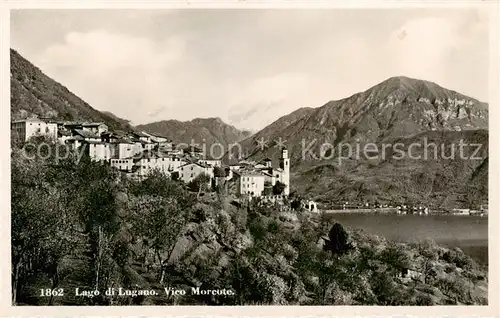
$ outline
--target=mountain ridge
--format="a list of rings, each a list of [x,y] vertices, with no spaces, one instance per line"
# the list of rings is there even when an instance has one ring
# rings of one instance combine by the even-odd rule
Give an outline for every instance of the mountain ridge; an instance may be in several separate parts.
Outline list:
[[[136,130],[144,131],[149,133],[162,135],[171,138],[174,142],[190,144],[192,142],[210,147],[216,144],[221,145],[223,149],[215,149],[220,147],[214,147],[215,153],[211,154],[214,156],[222,155],[229,145],[237,142],[249,136],[251,133],[247,131],[241,131],[235,127],[226,123],[219,117],[210,117],[208,118],[195,118],[189,121],[169,120],[164,120],[147,124],[134,126]]]
[[[241,142],[243,148],[248,150],[251,157],[260,154],[254,150],[260,138],[268,139],[272,141],[280,137],[289,141],[291,145],[299,144],[301,139],[312,140],[316,139],[320,142],[329,142],[335,144],[357,140],[367,142],[412,135],[429,130],[447,130],[488,129],[488,105],[475,99],[442,87],[434,83],[405,77],[392,77],[364,91],[339,100],[330,101],[319,107],[313,108],[301,108],[287,115],[283,116],[250,137]],[[266,151],[265,157],[270,155],[274,157],[279,155],[277,151],[270,153]]]
[[[23,119],[32,115],[59,120],[104,122],[112,129],[119,129],[131,132],[132,128],[127,121],[112,114],[99,111],[94,108],[73,93],[66,87],[45,74],[37,67],[22,56],[15,50],[11,48],[10,53],[11,87],[11,120]]]
[[[283,144],[288,150],[292,167],[292,189],[298,193],[324,202],[359,199],[357,187],[371,187],[378,184],[392,185],[381,190],[373,189],[366,193],[365,199],[384,198],[390,203],[402,198],[415,201],[422,197],[419,180],[432,180],[444,170],[449,169],[446,179],[450,186],[444,193],[428,198],[427,203],[437,206],[460,206],[473,202],[470,198],[465,200],[457,195],[472,191],[468,186],[474,173],[483,177],[473,181],[477,202],[487,200],[488,124],[488,104],[430,82],[397,75],[367,89],[340,100],[330,101],[319,107],[311,108],[302,108],[282,117],[241,142],[244,157],[257,161],[267,157],[278,161]],[[338,149],[345,146],[361,148],[372,142],[379,147],[386,143],[408,140],[423,143],[425,139],[438,134],[444,136],[438,140],[447,147],[463,139],[473,143],[481,142],[485,149],[483,161],[479,162],[457,158],[455,165],[449,165],[445,159],[439,157],[436,164],[430,165],[405,159],[397,162],[398,169],[387,169],[393,165],[395,160],[348,160],[340,166],[331,165],[337,158],[346,155]],[[229,162],[237,161],[238,153],[228,153],[225,159]],[[314,155],[304,159],[304,148]],[[312,172],[307,168],[319,169]],[[334,175],[330,174],[333,170],[338,172]],[[371,175],[376,171],[381,175]],[[260,147],[265,140],[265,147]]]

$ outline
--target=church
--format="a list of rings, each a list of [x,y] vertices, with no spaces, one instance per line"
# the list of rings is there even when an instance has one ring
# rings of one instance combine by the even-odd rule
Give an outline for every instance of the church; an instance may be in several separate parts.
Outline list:
[[[253,197],[259,197],[265,195],[266,186],[270,186],[273,187],[278,182],[284,185],[282,195],[287,196],[290,194],[290,161],[287,149],[282,148],[278,167],[273,167],[271,159],[267,158],[259,162],[248,161],[246,160],[240,161],[237,165],[233,165],[230,171],[232,180],[236,182],[236,190],[239,195],[247,195]]]

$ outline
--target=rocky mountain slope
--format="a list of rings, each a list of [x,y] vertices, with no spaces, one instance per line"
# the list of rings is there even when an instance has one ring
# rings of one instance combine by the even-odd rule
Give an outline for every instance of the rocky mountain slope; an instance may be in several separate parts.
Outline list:
[[[393,77],[365,91],[337,101],[331,101],[318,108],[302,108],[288,115],[284,116],[241,143],[244,149],[250,150],[253,157],[270,156],[276,157],[279,152],[277,148],[272,147],[280,137],[286,141],[286,145],[292,154],[292,161],[300,160],[300,147],[303,141],[307,145],[313,142],[312,151],[319,151],[321,143],[329,143],[335,146],[341,142],[346,143],[357,142],[361,143],[382,141],[395,138],[409,136],[428,131],[437,130],[459,130],[488,129],[488,105],[477,100],[441,87],[435,83],[403,77]],[[257,140],[261,139],[268,140],[269,150],[252,152],[258,144]]]
[[[369,143],[375,143],[379,151],[383,144],[393,144],[404,138],[419,143],[441,132],[439,142],[450,145],[465,138],[479,138],[483,143],[481,160],[456,159],[447,181],[456,186],[448,188],[449,194],[433,203],[439,205],[446,201],[453,205],[457,204],[457,187],[461,187],[461,183],[474,177],[473,173],[483,161],[487,162],[488,118],[488,105],[475,99],[441,87],[435,83],[403,77],[393,77],[365,91],[341,100],[329,102],[318,108],[303,108],[283,117],[241,143],[248,157],[257,160],[268,157],[276,160],[279,156],[279,148],[276,143],[281,139],[290,152],[294,184],[300,193],[328,200],[340,200],[346,198],[370,199],[387,197],[391,199],[401,196],[402,192],[409,197],[421,197],[419,191],[410,189],[402,191],[397,185],[403,174],[408,176],[408,187],[420,188],[421,183],[408,175],[423,174],[430,180],[440,173],[447,161],[440,154],[436,159],[437,165],[428,165],[428,161],[419,160],[397,160],[398,171],[388,168],[395,164],[395,159],[379,158],[375,161],[367,159],[363,149]],[[358,180],[367,186],[376,188],[367,196],[358,193],[359,182],[343,183],[339,180],[349,181],[353,178]],[[482,178],[480,183],[481,197],[487,196],[487,178]],[[384,179],[386,183],[392,185],[391,189],[379,188],[375,179]],[[259,140],[267,141],[265,149],[259,146]],[[337,171],[335,177],[328,174],[332,171]],[[343,163],[339,166],[339,157],[343,158]],[[350,157],[348,153],[349,145],[352,149]],[[480,167],[487,170],[487,164]],[[477,133],[470,133],[476,130],[482,130]],[[405,150],[411,145],[406,143]],[[339,192],[339,187],[346,188]]]
[[[110,114],[101,112],[93,108],[87,103],[71,92],[66,87],[47,76],[39,69],[23,57],[16,50],[10,49],[11,75],[11,119],[13,120],[25,118],[33,114],[43,117],[53,118],[59,120],[105,122],[111,129],[132,130],[132,128],[127,121]]]
[[[241,131],[233,126],[227,124],[218,118],[197,118],[190,121],[167,120],[136,126],[135,128],[140,131],[145,131],[151,133],[156,133],[171,138],[174,142],[191,144],[192,141],[201,145],[197,147],[202,148],[202,145],[206,145],[208,151],[210,146],[214,144],[219,144],[223,146],[223,149],[214,146],[212,150],[221,152],[223,150],[222,154],[228,149],[228,145],[239,141],[248,137],[250,133],[246,131]],[[219,156],[219,153],[214,153],[213,156]]]
[[[404,144],[406,148],[412,144],[437,144],[437,158],[433,146],[414,150],[411,157],[398,158],[391,148],[377,159],[350,159],[321,161],[311,165],[300,165],[292,176],[292,184],[299,193],[306,194],[324,202],[340,202],[338,201],[425,205],[434,208],[445,208],[470,206],[475,207],[488,201],[488,132],[483,130],[461,132],[451,131],[443,132],[433,131],[420,134],[412,137],[396,139],[392,142]],[[458,146],[461,140],[466,144],[479,146],[464,147],[463,156],[461,156]],[[442,155],[449,158],[454,150],[455,159],[442,159]]]

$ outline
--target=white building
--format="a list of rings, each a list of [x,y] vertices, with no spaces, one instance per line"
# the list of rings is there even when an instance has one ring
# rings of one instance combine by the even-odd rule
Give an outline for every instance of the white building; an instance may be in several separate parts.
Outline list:
[[[82,137],[86,141],[100,142],[102,140],[101,139],[100,135],[89,130],[79,129],[73,129],[72,131],[72,135],[74,136],[78,136]]]
[[[29,119],[19,120],[11,123],[11,133],[13,137],[17,137],[24,141],[26,141],[30,138],[34,136],[40,136],[44,135],[49,137],[53,139],[54,141],[57,140],[58,134],[57,123],[47,122],[41,120],[37,118],[31,118]]]
[[[263,194],[264,190],[265,176],[259,172],[249,171],[243,171],[239,173],[238,183],[239,195],[261,196]]]
[[[197,161],[200,163],[205,164],[212,167],[221,167],[222,165],[222,164],[221,160],[217,159],[201,159]]]
[[[237,164],[233,164],[229,165],[230,170],[233,171],[237,171],[241,169],[241,165]]]
[[[212,178],[213,178],[213,168],[204,164],[195,162],[190,162],[192,163],[187,163],[179,167],[177,170],[179,173],[179,177],[184,183],[188,183],[198,176],[202,174],[206,174]]]
[[[315,212],[315,213],[319,212],[316,202],[312,201],[308,200],[310,201],[307,201],[303,202],[303,205],[305,209],[311,212]]]
[[[86,141],[84,142],[88,144],[88,150],[89,156],[91,160],[98,161],[105,161],[111,159],[111,146],[109,143],[105,143],[100,141]]]
[[[151,141],[157,143],[161,144],[166,143],[171,143],[171,142],[167,137],[159,135],[160,134],[154,134],[143,131],[141,133],[145,135],[149,136]]]
[[[84,123],[81,125],[83,130],[92,132],[93,133],[100,136],[103,133],[108,131],[108,127],[106,124],[102,123]]]
[[[71,148],[75,150],[81,147],[85,141],[83,137],[76,135],[78,136],[73,136],[69,138],[65,138],[64,141],[65,144],[70,145]]]
[[[115,168],[121,171],[129,172],[133,172],[134,162],[133,158],[123,158],[121,159],[111,159],[110,161],[110,165]]]
[[[117,139],[114,141],[110,142],[112,151],[112,157],[118,159],[123,159],[132,157],[136,154],[136,150],[134,144],[131,142],[124,139]]]
[[[267,158],[257,163],[253,161],[245,160],[240,161],[238,164],[229,165],[230,175],[235,181],[237,183],[236,188],[239,194],[247,194],[253,196],[259,196],[263,195],[265,188],[265,184],[267,183],[273,186],[279,181],[281,183],[285,186],[281,195],[288,196],[290,192],[290,160],[288,157],[288,152],[286,149],[282,149],[279,168],[273,168],[271,159]]]
[[[151,142],[149,142],[141,141],[141,145],[143,150],[150,151],[152,151],[156,145],[155,143]]]
[[[186,162],[180,158],[174,156],[160,157],[157,154],[149,152],[144,152],[142,157],[137,161],[138,169],[138,175],[145,176],[155,169],[161,172],[169,175],[173,172],[178,170],[182,165],[186,164]]]
[[[70,131],[58,129],[58,141],[63,144],[66,144],[66,141],[72,139],[72,135]]]
[[[152,141],[152,140],[151,136],[143,132],[135,132],[131,134],[140,140],[147,143],[151,143]]]

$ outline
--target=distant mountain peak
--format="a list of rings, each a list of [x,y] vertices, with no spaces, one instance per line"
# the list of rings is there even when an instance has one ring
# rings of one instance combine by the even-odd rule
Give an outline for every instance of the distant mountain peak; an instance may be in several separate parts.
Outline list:
[[[368,93],[374,94],[380,98],[384,98],[393,95],[401,97],[424,98],[432,100],[440,99],[441,100],[447,100],[448,98],[455,99],[461,99],[478,103],[480,102],[475,99],[443,87],[435,83],[430,81],[412,78],[405,76],[395,76],[389,78],[378,84],[359,94]]]
[[[343,161],[341,166],[338,159],[338,146],[350,145],[354,152],[359,143],[361,149],[368,143],[373,143],[379,147],[404,141],[405,145],[433,138],[436,143],[458,144],[458,140],[465,140],[471,144],[485,144],[481,157],[487,156],[488,105],[458,92],[444,88],[433,82],[402,76],[394,76],[366,90],[343,99],[329,102],[317,108],[303,108],[282,117],[240,143],[243,149],[249,153],[248,159],[257,161],[267,157],[277,160],[280,156],[279,149],[274,146],[278,140],[285,140],[291,162],[295,187],[299,193],[327,201],[331,200],[356,201],[385,199],[392,203],[414,197],[427,202],[442,204],[447,199],[451,205],[459,202],[458,194],[475,187],[479,189],[478,199],[487,195],[487,163],[478,168],[482,161],[457,160],[450,177],[442,171],[450,164],[445,161],[432,162],[411,160],[374,162],[361,159]],[[462,182],[470,179],[474,170],[478,180]],[[267,141],[268,147],[260,147],[259,140]]]
[[[219,117],[209,117],[205,118],[195,118],[190,121],[192,122],[210,122],[220,124],[227,124]]]
[[[226,123],[219,117],[211,117],[207,118],[195,118],[189,121],[184,122],[176,120],[165,120],[136,126],[136,129],[150,133],[157,133],[168,137],[176,142],[189,143],[193,141],[209,146],[216,144],[220,144],[225,152],[229,144],[237,142],[249,136],[248,132],[239,130],[233,126]],[[220,154],[215,154],[212,156],[217,156]]]
[[[329,102],[318,108],[302,108],[282,117],[243,142],[255,156],[274,156],[273,147],[263,153],[253,149],[258,139],[274,139],[280,137],[291,143],[291,153],[292,159],[300,154],[300,145],[303,140],[318,140],[317,144],[323,141],[334,145],[359,140],[366,142],[375,142],[418,134],[428,131],[440,130],[445,131],[456,131],[480,129],[488,129],[488,105],[475,99],[442,87],[433,82],[402,76],[394,76],[364,91],[343,99]]]

